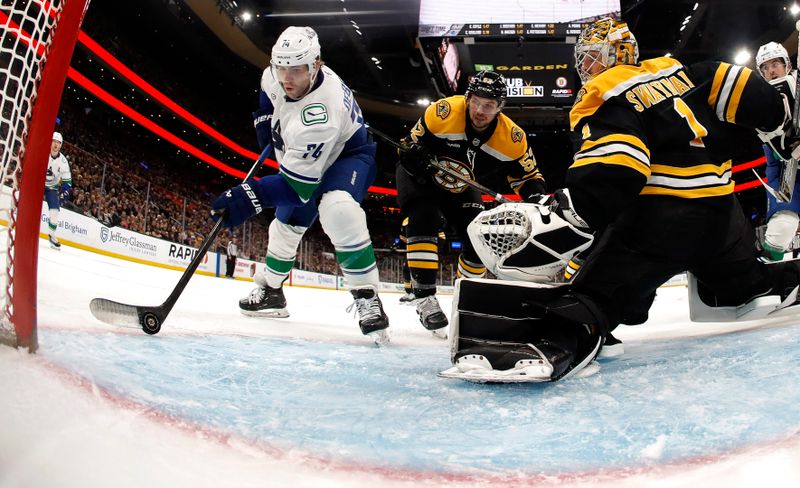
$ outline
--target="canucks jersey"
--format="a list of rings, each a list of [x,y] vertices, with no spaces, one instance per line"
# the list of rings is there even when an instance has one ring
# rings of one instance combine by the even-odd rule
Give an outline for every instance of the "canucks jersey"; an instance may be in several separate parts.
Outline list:
[[[604,228],[639,196],[646,198],[675,197],[685,199],[698,199],[729,195],[733,192],[731,148],[735,144],[729,124],[772,131],[783,123],[785,112],[783,101],[775,89],[748,68],[717,62],[709,62],[686,66],[673,58],[663,57],[643,61],[636,65],[617,65],[596,76],[582,87],[570,112],[570,126],[578,143],[573,163],[568,170],[566,181],[577,212],[595,229]]]
[[[271,112],[271,122],[272,140],[281,175],[304,202],[308,200],[321,181],[324,174],[343,153],[359,150],[369,144],[361,112],[352,92],[331,69],[322,66],[311,91],[300,100],[288,99],[269,67],[263,72],[260,87],[266,96],[267,109]]]
[[[504,175],[510,189],[524,198],[532,194],[544,192],[544,178],[539,170],[531,148],[528,144],[525,132],[504,114],[500,113],[490,127],[482,133],[475,133],[468,122],[467,105],[465,96],[455,96],[439,100],[429,106],[410,132],[411,141],[425,145],[438,160],[466,177],[479,182],[497,175]],[[435,185],[453,193],[461,193],[467,188],[466,184],[440,171],[431,177]]]
[[[45,188],[52,190],[58,190],[60,185],[63,183],[71,184],[71,172],[67,158],[60,152],[55,158],[50,154],[45,183]]]

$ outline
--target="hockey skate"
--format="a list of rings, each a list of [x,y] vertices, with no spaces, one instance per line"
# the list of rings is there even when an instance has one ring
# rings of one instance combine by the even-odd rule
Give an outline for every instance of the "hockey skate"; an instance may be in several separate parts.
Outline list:
[[[413,292],[407,292],[407,293],[400,297],[399,302],[400,304],[405,305],[412,305],[414,301],[416,298]]]
[[[425,328],[433,332],[434,336],[445,339],[447,338],[447,334],[445,328],[448,324],[448,320],[445,314],[441,309],[438,300],[433,294],[419,299],[415,301],[416,308],[420,321]]]
[[[381,346],[389,343],[390,337],[388,329],[389,325],[388,318],[383,309],[380,299],[372,288],[368,288],[350,290],[355,301],[345,310],[349,313],[355,306],[359,316],[359,325],[363,334],[372,338],[376,345]]]
[[[57,238],[53,235],[49,235],[49,241],[51,248],[55,249],[60,250],[61,246],[61,245]]]
[[[256,317],[279,318],[284,318],[289,316],[286,306],[286,300],[281,288],[271,288],[267,286],[262,287],[260,286],[252,290],[249,295],[239,301],[240,310],[243,315]]]

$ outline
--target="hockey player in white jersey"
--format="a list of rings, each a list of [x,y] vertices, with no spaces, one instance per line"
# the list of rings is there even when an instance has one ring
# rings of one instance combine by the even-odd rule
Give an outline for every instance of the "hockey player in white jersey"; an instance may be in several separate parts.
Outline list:
[[[63,142],[63,136],[58,132],[54,132],[51,145],[51,149],[46,177],[45,186],[44,198],[47,204],[49,212],[48,218],[49,240],[51,247],[56,249],[60,249],[61,245],[55,235],[58,227],[58,218],[60,209],[61,201],[68,201],[71,195],[72,184],[70,167],[67,158],[61,153],[61,149]]]
[[[797,188],[799,181],[795,185],[791,200],[787,202],[779,202],[773,194],[767,191],[767,227],[762,245],[764,258],[775,261],[781,260],[789,248],[798,229],[800,206],[800,192]],[[756,62],[760,74],[777,89],[788,96],[790,101],[793,101],[796,82],[796,72],[793,68],[787,51],[782,45],[775,42],[770,42],[757,49]],[[791,157],[787,154],[782,155],[775,149],[780,147],[779,139],[784,135],[782,129],[773,134],[760,134],[765,143],[763,148],[766,156],[766,172],[768,185],[777,190],[780,186],[781,172],[785,161]]]
[[[263,148],[272,143],[280,174],[248,181],[223,193],[212,205],[215,210],[226,209],[225,224],[230,227],[237,226],[266,207],[276,207],[276,218],[270,223],[266,267],[253,277],[259,286],[240,302],[240,310],[247,316],[288,317],[282,286],[294,264],[300,239],[318,217],[323,229],[332,241],[346,284],[351,291],[360,317],[359,324],[363,333],[370,336],[379,344],[388,342],[388,320],[377,293],[379,282],[377,266],[364,212],[360,204],[376,174],[375,145],[369,139],[360,110],[352,92],[332,70],[322,65],[318,37],[310,27],[289,27],[279,37],[272,50],[271,66],[264,71],[261,81],[260,108],[254,115],[259,142]]]

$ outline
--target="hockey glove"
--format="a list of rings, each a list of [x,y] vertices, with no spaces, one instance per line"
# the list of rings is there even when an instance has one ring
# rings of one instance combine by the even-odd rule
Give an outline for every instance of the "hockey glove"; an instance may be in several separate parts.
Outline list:
[[[252,113],[259,147],[263,150],[268,144],[272,144],[271,125],[271,117],[273,112],[271,108],[257,110]]]
[[[431,162],[433,157],[429,150],[424,145],[416,143],[411,143],[401,155],[400,162],[405,171],[415,179],[425,178],[436,173],[438,170]]]
[[[216,220],[222,216],[224,220],[224,225],[229,228],[235,227],[242,224],[251,217],[263,211],[263,206],[259,197],[260,190],[255,179],[251,179],[222,193],[212,204],[212,217]]]
[[[590,227],[588,223],[575,211],[568,189],[558,189],[551,195],[546,195],[538,202],[531,202],[549,207],[550,211],[555,213],[575,227],[583,231],[587,231]]]
[[[71,192],[72,186],[68,183],[62,183],[61,187],[60,188],[59,194],[61,201],[65,202],[69,200],[71,196]]]

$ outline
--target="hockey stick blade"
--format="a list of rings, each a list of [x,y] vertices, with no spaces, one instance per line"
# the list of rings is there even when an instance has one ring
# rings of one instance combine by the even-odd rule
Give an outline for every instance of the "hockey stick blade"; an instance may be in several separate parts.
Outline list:
[[[152,307],[131,305],[100,298],[93,299],[90,303],[90,309],[95,318],[108,324],[134,327],[138,326],[146,333],[152,335],[159,332],[163,323],[207,253],[214,240],[222,229],[224,221],[224,214],[221,214],[205,239],[168,297],[161,305]],[[245,182],[252,178],[263,163],[273,146],[267,145],[261,154],[244,178]]]
[[[162,307],[133,306],[102,298],[96,298],[91,300],[90,305],[90,311],[96,319],[109,324],[125,327],[140,328],[145,332],[151,335],[159,333],[163,320],[166,316]]]

